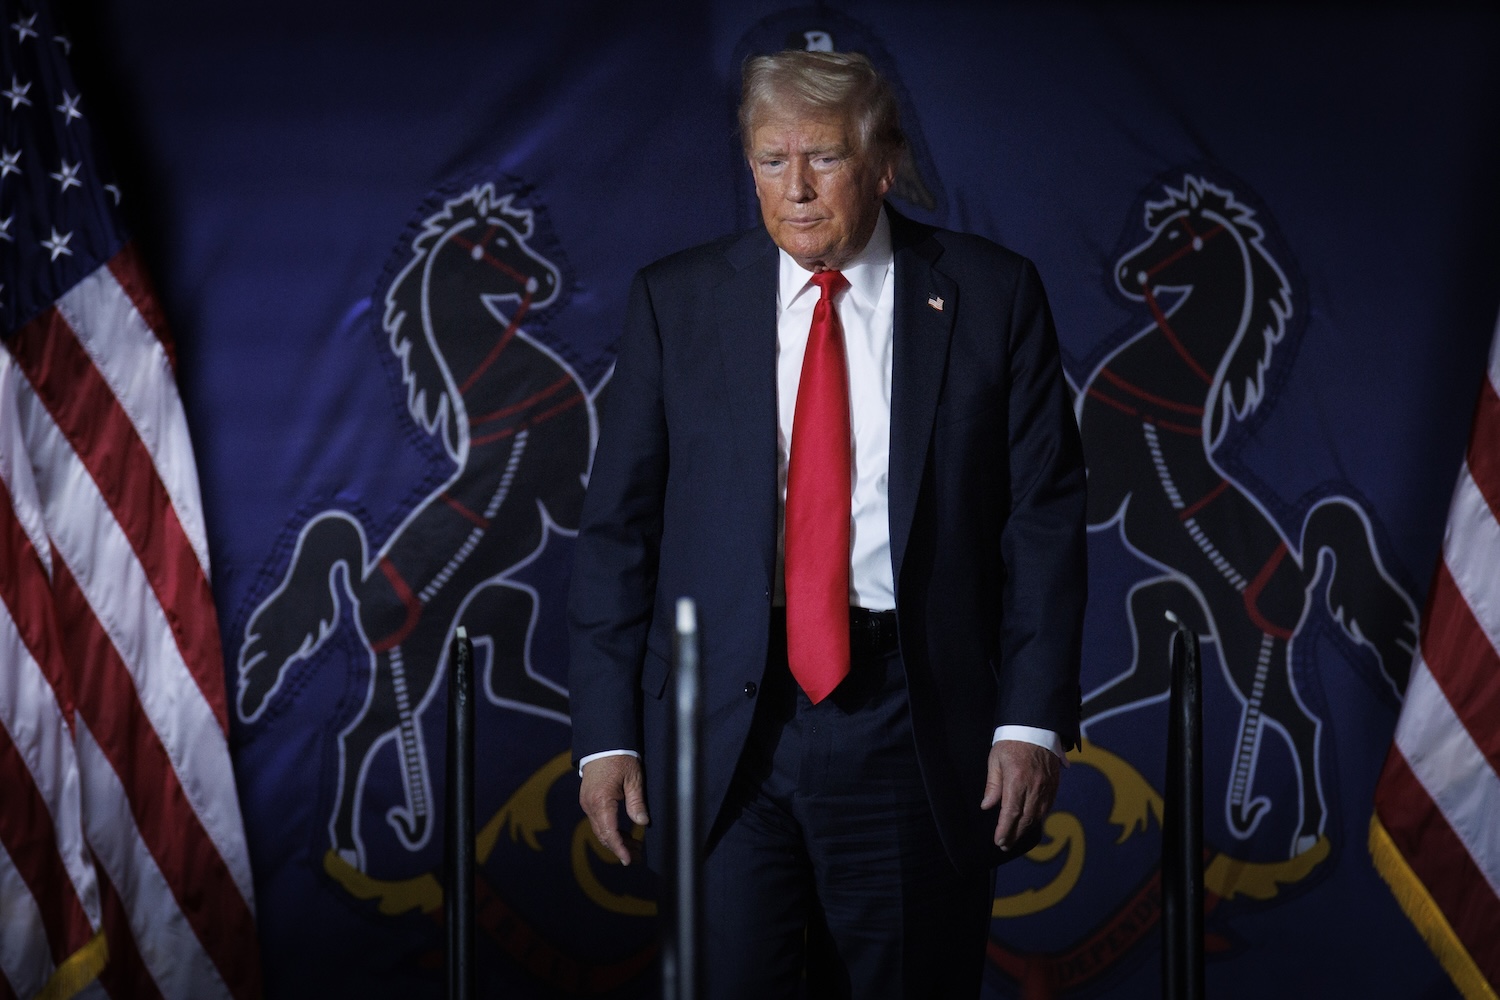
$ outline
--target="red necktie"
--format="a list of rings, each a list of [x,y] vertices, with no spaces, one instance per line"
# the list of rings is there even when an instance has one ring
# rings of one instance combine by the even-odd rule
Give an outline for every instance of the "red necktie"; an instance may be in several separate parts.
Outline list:
[[[812,280],[822,291],[814,311],[797,393],[787,477],[784,559],[788,656],[791,672],[814,704],[825,698],[849,672],[849,598],[852,447],[848,382],[842,330],[832,297],[849,283],[839,271],[826,271],[814,274]]]

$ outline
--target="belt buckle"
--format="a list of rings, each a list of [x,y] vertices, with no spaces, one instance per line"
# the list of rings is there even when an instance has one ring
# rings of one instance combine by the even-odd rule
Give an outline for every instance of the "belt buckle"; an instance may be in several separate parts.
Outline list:
[[[881,656],[894,647],[894,629],[888,626],[888,622],[893,625],[893,616],[886,612],[879,612],[857,607],[851,607],[850,628],[851,650],[858,649],[869,656]]]

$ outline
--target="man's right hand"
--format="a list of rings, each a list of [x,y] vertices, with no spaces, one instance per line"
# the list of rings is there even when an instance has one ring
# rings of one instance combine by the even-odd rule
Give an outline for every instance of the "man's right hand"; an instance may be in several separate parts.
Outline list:
[[[594,759],[584,765],[581,778],[580,803],[599,842],[616,855],[623,865],[628,865],[640,855],[640,847],[620,830],[618,818],[618,804],[624,800],[627,815],[635,823],[645,827],[650,821],[644,794],[644,779],[639,759],[626,753]]]

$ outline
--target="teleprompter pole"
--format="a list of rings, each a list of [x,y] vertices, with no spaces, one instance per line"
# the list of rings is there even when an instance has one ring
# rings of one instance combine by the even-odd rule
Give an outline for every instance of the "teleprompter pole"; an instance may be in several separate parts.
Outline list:
[[[697,1000],[701,993],[700,911],[701,899],[698,820],[701,759],[701,716],[699,651],[695,604],[688,598],[679,599],[676,609],[674,717],[670,733],[674,764],[673,792],[669,796],[667,889],[664,908],[663,995],[666,1000]]]
[[[447,995],[450,1000],[471,1000],[475,995],[475,894],[476,876],[474,806],[474,757],[473,646],[464,627],[458,628],[450,650],[446,753],[446,789],[444,869],[445,879],[444,898],[447,939]]]
[[[1167,617],[1178,626],[1172,641],[1167,757],[1161,867],[1163,947],[1163,996],[1169,1000],[1203,1000],[1205,989],[1204,964],[1204,922],[1201,665],[1198,635],[1169,612]]]

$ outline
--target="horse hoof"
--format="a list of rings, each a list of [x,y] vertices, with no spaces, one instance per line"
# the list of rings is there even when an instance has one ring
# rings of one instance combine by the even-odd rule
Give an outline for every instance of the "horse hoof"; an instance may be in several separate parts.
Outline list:
[[[1314,848],[1318,844],[1320,837],[1316,834],[1304,834],[1297,837],[1294,842],[1291,857],[1296,857],[1306,853]]]
[[[1248,838],[1258,826],[1262,818],[1271,808],[1271,801],[1264,797],[1257,797],[1246,803],[1232,803],[1229,814],[1229,823],[1231,832],[1241,839]]]

